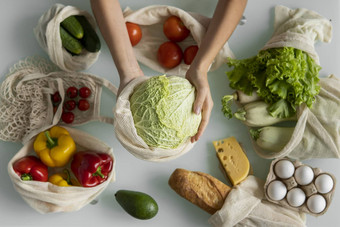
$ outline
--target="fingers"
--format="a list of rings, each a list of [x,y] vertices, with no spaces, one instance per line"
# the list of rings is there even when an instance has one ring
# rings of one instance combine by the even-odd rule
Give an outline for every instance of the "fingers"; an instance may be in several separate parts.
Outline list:
[[[213,106],[213,102],[210,96],[210,94],[208,94],[205,99],[202,111],[202,119],[200,125],[198,129],[198,131],[195,136],[192,137],[191,140],[192,143],[198,141],[198,140],[201,136],[205,130],[209,122],[210,117]]]
[[[201,88],[197,90],[196,96],[193,107],[193,112],[198,115],[201,113],[202,107],[205,101],[206,97],[207,97],[208,89],[204,88]]]

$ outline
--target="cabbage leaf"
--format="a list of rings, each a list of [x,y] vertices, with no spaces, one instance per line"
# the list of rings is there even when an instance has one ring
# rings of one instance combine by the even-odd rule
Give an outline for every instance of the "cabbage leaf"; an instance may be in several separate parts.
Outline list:
[[[173,149],[177,147],[187,140],[190,137],[196,134],[201,120],[201,115],[194,114],[192,110],[195,97],[195,88],[191,85],[189,81],[183,78],[175,76],[167,77],[165,75],[161,76],[152,77],[136,87],[130,98],[130,108],[132,113],[137,134],[141,137],[148,146],[167,149]]]

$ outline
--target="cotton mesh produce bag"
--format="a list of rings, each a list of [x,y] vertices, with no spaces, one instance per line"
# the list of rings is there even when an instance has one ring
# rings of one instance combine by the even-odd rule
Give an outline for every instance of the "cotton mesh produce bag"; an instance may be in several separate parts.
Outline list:
[[[84,70],[90,67],[97,59],[100,53],[100,51],[94,53],[86,51],[84,47],[81,54],[72,56],[66,49],[62,47],[62,42],[60,36],[60,23],[65,19],[70,16],[77,15],[81,15],[85,16],[94,29],[96,29],[96,23],[94,19],[91,14],[84,10],[79,9],[73,6],[65,6],[61,4],[56,4],[52,7],[41,16],[36,27],[34,29],[34,33],[40,46],[43,48],[53,62],[61,69],[65,71],[79,71]]]
[[[264,182],[261,180],[253,176],[248,176],[247,179],[236,186],[230,191],[226,199],[222,208],[210,217],[209,222],[212,226],[221,227],[239,227],[243,226],[252,227],[265,226],[292,227],[290,226],[301,227],[306,226],[306,218],[304,213],[299,212],[271,203],[265,199],[264,190]]]
[[[145,65],[158,72],[163,74],[164,73],[168,75],[185,75],[189,67],[183,62],[174,68],[170,69],[165,68],[160,65],[157,59],[157,52],[160,45],[165,42],[169,41],[163,32],[163,24],[167,18],[173,15],[179,17],[183,23],[190,31],[190,35],[184,40],[177,43],[181,48],[184,51],[187,46],[194,45],[200,45],[207,30],[210,20],[211,19],[196,13],[187,12],[181,9],[172,6],[158,5],[138,9],[134,11],[129,8],[124,9],[124,17],[127,22],[131,22],[140,25],[143,35],[141,41],[133,47],[137,60]],[[234,55],[229,47],[228,42],[224,45],[215,58],[211,66],[210,70],[214,70],[216,69],[227,61],[227,57],[234,58]]]
[[[191,143],[190,138],[184,142],[176,148],[172,149],[167,149],[152,147],[148,146],[142,138],[138,135],[135,127],[134,122],[133,116],[130,107],[130,97],[134,91],[137,86],[142,83],[149,79],[150,77],[143,76],[145,77],[139,77],[131,81],[122,91],[119,95],[117,99],[116,105],[113,110],[114,114],[114,121],[115,133],[118,140],[119,140],[123,147],[127,149],[131,154],[140,159],[149,161],[156,162],[168,161],[176,158],[184,154],[190,150],[194,145],[194,143]]]
[[[43,214],[48,213],[77,211],[92,201],[104,191],[109,184],[115,180],[115,162],[112,148],[107,145],[98,139],[82,131],[72,128],[65,127],[75,142],[77,147],[77,151],[90,150],[109,154],[113,159],[113,170],[110,172],[106,181],[96,186],[87,188],[78,186],[62,187],[48,182],[30,181],[22,181],[18,175],[13,171],[13,163],[17,160],[25,156],[33,154],[33,145],[35,138],[26,143],[23,148],[19,150],[17,154],[12,158],[8,164],[8,173],[15,189],[28,204],[30,206],[38,212]],[[54,169],[56,173],[59,170]],[[50,168],[49,174],[50,176],[51,169]]]
[[[334,75],[327,78],[322,78],[319,83],[321,87],[320,92],[316,97],[311,109],[304,104],[297,108],[297,122],[291,139],[281,151],[273,152],[264,151],[252,140],[255,151],[262,157],[270,159],[287,156],[291,158],[300,160],[314,158],[340,158],[340,144],[339,140],[340,126],[340,118],[334,116],[339,116],[339,102],[340,98],[339,89],[340,86],[339,81]],[[312,57],[317,64],[319,64],[319,57],[315,50],[314,44],[318,41],[325,42],[330,42],[332,37],[332,26],[330,21],[317,13],[313,11],[303,8],[293,9],[283,6],[275,6],[274,32],[271,38],[261,50],[266,50],[271,48],[290,47],[302,50]]]
[[[269,153],[261,149],[254,143],[255,151],[262,157],[271,159],[284,157],[286,156],[293,159],[302,160],[314,158],[340,158],[340,88],[340,79],[332,75],[327,78],[320,79],[320,83],[321,87],[320,92],[317,96],[312,108],[309,108],[305,105],[301,105],[297,110],[297,116],[298,120],[291,138],[284,148],[281,151]]]
[[[66,72],[62,71],[50,61],[38,56],[32,56],[20,61],[13,66],[0,87],[0,139],[7,141],[20,142],[25,143],[40,132],[45,130],[59,123],[62,124],[61,117],[63,109],[63,105],[66,98],[66,91],[68,87],[74,86],[79,88],[85,86],[91,89],[91,96],[86,99],[90,104],[90,108],[86,111],[74,110],[75,117],[72,126],[83,124],[92,121],[98,121],[113,124],[113,116],[101,116],[100,111],[100,100],[103,86],[107,88],[112,92],[116,93],[118,89],[108,81],[104,79],[91,74],[78,72]],[[54,113],[51,95],[58,91],[61,98],[61,102]]]

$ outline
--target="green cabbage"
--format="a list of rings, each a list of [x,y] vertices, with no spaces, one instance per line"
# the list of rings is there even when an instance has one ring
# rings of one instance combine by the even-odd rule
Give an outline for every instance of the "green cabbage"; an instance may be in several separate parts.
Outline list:
[[[276,48],[260,51],[259,54],[251,58],[241,60],[233,59],[229,59],[228,66],[234,67],[232,71],[226,72],[230,82],[230,87],[234,89],[243,91],[246,95],[252,95],[254,89],[263,100],[271,106],[267,109],[273,117],[282,118],[290,117],[296,113],[296,107],[304,103],[310,108],[320,90],[319,81],[319,72],[321,68],[308,54],[298,49],[290,47],[284,47],[282,48]],[[222,112],[226,112],[227,105]]]
[[[168,149],[173,149],[179,146],[189,138],[196,134],[201,120],[201,115],[194,114],[192,110],[195,97],[195,87],[192,86],[189,81],[183,78],[175,76],[167,77],[164,75],[162,76],[152,77],[136,87],[130,98],[130,108],[132,113],[137,134],[143,139],[148,146],[152,147]]]

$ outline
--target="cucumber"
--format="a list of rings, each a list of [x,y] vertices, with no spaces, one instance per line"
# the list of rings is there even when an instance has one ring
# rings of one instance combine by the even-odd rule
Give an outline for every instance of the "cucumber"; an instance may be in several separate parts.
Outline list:
[[[78,39],[79,39],[83,38],[84,32],[84,31],[81,25],[77,19],[76,20],[75,16],[70,16],[66,18],[66,19],[61,22],[61,26],[73,36]]]
[[[77,54],[76,55],[80,54],[83,48],[83,47],[80,41],[75,38],[71,35],[61,26],[60,27],[60,34],[62,42],[62,46],[68,51],[73,54]]]
[[[81,41],[85,48],[87,50],[90,52],[97,52],[100,50],[101,46],[101,44],[98,36],[96,32],[88,21],[85,16],[76,16],[76,18],[84,29],[84,35]]]

